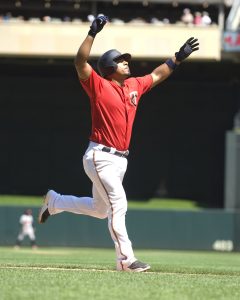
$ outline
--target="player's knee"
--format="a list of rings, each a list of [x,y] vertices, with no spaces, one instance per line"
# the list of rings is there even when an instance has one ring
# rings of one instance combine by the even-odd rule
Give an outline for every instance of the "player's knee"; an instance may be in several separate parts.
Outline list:
[[[100,219],[106,219],[108,217],[108,213],[106,212],[98,212],[97,216],[96,217]]]

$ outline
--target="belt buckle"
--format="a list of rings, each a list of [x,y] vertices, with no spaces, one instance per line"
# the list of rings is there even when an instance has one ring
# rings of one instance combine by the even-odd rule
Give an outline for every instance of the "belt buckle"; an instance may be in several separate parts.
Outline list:
[[[129,150],[125,150],[127,151],[121,151],[123,152],[117,151],[116,151],[119,156],[121,157],[125,157],[126,158],[128,156],[129,152]]]

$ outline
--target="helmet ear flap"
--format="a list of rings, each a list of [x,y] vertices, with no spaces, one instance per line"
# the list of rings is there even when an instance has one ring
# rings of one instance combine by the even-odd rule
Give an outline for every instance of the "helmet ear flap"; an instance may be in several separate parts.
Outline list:
[[[117,69],[117,65],[115,62],[116,66],[111,66],[107,67],[104,69],[104,73],[101,73],[101,76],[105,78],[106,77],[114,73]]]

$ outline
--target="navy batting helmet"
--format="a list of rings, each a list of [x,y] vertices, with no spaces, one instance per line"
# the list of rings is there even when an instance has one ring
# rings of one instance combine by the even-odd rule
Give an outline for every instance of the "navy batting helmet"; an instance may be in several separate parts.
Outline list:
[[[117,63],[116,62],[117,60],[122,58],[128,62],[131,60],[131,54],[127,53],[121,54],[118,50],[114,49],[113,49],[106,52],[98,59],[97,66],[98,70],[102,77],[105,77],[112,74],[116,71],[117,67]]]

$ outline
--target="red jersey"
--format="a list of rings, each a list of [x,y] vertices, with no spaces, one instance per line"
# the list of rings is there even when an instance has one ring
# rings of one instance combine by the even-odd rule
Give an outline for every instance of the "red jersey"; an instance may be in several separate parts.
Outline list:
[[[128,149],[130,142],[132,132],[132,128],[136,113],[136,111],[141,95],[150,90],[152,83],[152,77],[150,74],[142,77],[130,78],[126,79],[123,86],[119,86],[115,82],[105,79],[100,76],[92,69],[90,77],[84,81],[80,81],[84,89],[90,98],[92,121],[92,132],[90,138],[91,141],[102,144],[109,147],[113,147],[120,151],[124,151]]]

